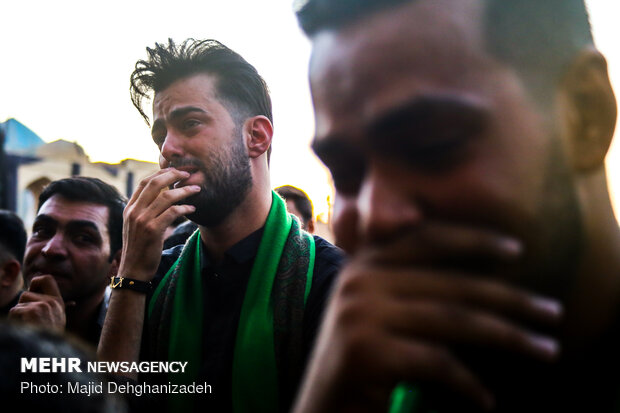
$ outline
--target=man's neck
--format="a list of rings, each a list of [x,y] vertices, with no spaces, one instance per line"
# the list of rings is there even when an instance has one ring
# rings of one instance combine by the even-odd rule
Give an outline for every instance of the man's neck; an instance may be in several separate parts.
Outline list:
[[[239,206],[219,225],[215,227],[209,227],[200,226],[201,239],[209,252],[210,257],[216,262],[222,261],[225,252],[231,247],[255,231],[261,228],[265,223],[271,206],[272,198],[271,192],[267,189],[263,188],[254,187]]]

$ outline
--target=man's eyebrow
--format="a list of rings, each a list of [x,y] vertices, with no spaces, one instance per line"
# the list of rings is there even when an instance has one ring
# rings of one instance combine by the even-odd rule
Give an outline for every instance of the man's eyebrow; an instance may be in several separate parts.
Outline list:
[[[45,214],[40,214],[36,216],[34,222],[36,224],[38,223],[55,224],[58,222],[50,216]]]
[[[196,112],[207,114],[205,110],[201,108],[193,106],[183,106],[185,107],[176,108],[170,112],[170,120],[176,120],[180,118],[189,113]],[[159,128],[163,127],[164,120],[160,118],[154,121],[151,130],[151,134],[154,134],[155,130]]]
[[[99,229],[97,225],[93,222],[88,220],[72,220],[68,222],[67,227],[73,229],[91,229],[99,233]]]
[[[207,112],[203,109],[198,107],[192,106],[187,106],[183,107],[177,108],[170,113],[170,117],[172,120],[177,119],[189,113],[194,112],[200,112],[206,114]]]
[[[101,238],[100,231],[98,227],[93,221],[87,220],[71,220],[66,225],[67,229],[72,230],[77,230],[86,229],[91,230],[97,234],[97,237]],[[58,225],[58,221],[52,217],[48,215],[44,214],[39,214],[35,219],[34,223],[35,225],[39,223],[45,224]]]

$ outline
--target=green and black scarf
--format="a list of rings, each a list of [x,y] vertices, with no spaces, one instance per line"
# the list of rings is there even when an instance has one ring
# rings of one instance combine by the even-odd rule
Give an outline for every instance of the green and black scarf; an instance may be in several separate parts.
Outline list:
[[[303,367],[303,318],[305,305],[311,286],[314,266],[315,248],[313,237],[301,229],[299,221],[287,212],[285,202],[273,191],[272,204],[246,289],[237,332],[233,359],[232,384],[233,409],[236,413],[255,412],[277,412],[279,403],[278,389],[291,382]],[[187,241],[179,257],[158,285],[148,305],[149,342],[151,353],[157,360],[189,361],[185,373],[171,374],[169,380],[176,384],[187,384],[196,380],[202,363],[203,293],[200,259],[200,234],[198,229]],[[187,411],[192,408],[188,397],[170,397],[170,411]]]

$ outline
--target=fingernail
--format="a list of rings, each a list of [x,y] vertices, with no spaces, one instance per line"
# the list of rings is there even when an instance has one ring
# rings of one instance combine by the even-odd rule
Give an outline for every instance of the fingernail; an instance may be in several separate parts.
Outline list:
[[[504,237],[500,240],[500,244],[503,250],[508,254],[512,256],[516,256],[520,255],[523,251],[523,246],[521,242],[513,238]]]
[[[561,316],[563,312],[563,307],[561,303],[557,301],[545,298],[539,297],[533,297],[532,300],[532,304],[536,309],[541,311],[552,316],[557,317]]]
[[[559,345],[557,341],[548,337],[536,335],[529,335],[528,340],[533,348],[538,352],[543,354],[548,357],[554,357],[558,354],[560,349]]]
[[[190,188],[192,191],[196,191],[197,192],[201,190],[201,187],[197,185],[191,185]]]

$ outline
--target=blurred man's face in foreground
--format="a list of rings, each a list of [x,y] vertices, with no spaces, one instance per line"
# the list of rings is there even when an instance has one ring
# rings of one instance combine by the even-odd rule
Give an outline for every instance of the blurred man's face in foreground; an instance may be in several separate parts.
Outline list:
[[[374,14],[339,30],[321,32],[314,40],[310,75],[316,118],[315,152],[331,170],[337,191],[334,226],[337,242],[351,252],[363,248],[388,246],[399,239],[416,236],[417,228],[436,222],[480,228],[518,239],[523,247],[522,259],[506,268],[484,266],[484,270],[527,287],[553,294],[567,281],[551,276],[565,277],[577,254],[581,237],[581,219],[570,168],[567,164],[562,135],[556,125],[553,107],[542,107],[531,96],[524,82],[512,68],[502,63],[484,48],[484,1],[419,0]]]

